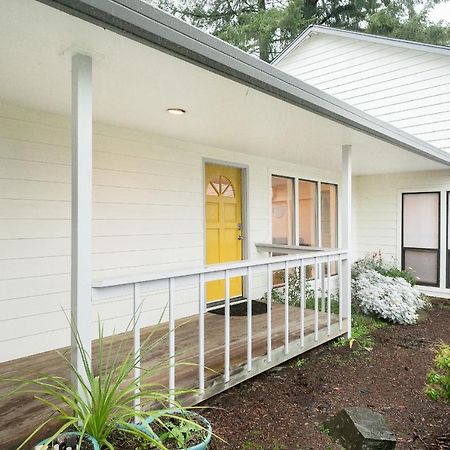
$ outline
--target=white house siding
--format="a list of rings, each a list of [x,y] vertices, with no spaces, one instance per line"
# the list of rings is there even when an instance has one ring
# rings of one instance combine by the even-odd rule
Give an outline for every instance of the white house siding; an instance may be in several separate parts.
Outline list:
[[[446,198],[446,193],[450,191],[450,169],[441,171],[405,173],[404,174],[386,175],[360,176],[354,177],[353,230],[353,258],[363,257],[378,251],[388,260],[393,259],[399,262],[401,258],[401,196],[403,192],[422,192],[437,191],[441,192],[441,235],[440,239],[441,253],[441,290],[435,292],[439,295],[448,295],[448,291],[444,293],[445,283],[445,271],[446,263],[444,250],[447,246],[446,237],[446,217],[447,213]]]
[[[337,182],[337,175],[257,157],[170,139],[135,131],[95,124],[94,129],[93,181],[93,278],[202,266],[203,262],[203,159],[207,158],[246,165],[249,169],[249,219],[250,258],[258,257],[254,242],[270,242],[270,173],[276,173]],[[64,346],[69,344],[69,329],[61,308],[70,316],[70,122],[67,118],[0,103],[0,362]],[[95,329],[97,317],[101,316],[108,332],[122,330],[131,316],[131,296],[119,294],[114,298],[95,305],[92,320]],[[158,322],[167,300],[166,292],[160,289],[152,298],[146,300],[142,317],[144,325]],[[197,311],[196,292],[192,291],[177,294],[177,316],[193,314]]]
[[[323,34],[319,32],[301,42],[297,48],[293,50],[276,64],[278,68],[366,112],[442,149],[450,151],[450,51],[449,56],[418,50],[409,49],[382,43],[367,42],[352,38]]]

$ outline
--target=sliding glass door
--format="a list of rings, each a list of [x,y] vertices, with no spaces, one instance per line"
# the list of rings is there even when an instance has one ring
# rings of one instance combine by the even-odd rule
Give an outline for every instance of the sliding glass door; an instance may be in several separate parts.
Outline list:
[[[440,256],[440,192],[421,192],[419,193],[404,193],[402,200],[402,268],[412,271],[416,276],[418,284],[429,286],[439,286]]]

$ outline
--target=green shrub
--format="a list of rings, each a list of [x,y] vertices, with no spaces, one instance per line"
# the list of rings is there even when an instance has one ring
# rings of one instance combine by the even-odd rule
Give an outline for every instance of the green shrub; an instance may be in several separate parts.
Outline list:
[[[382,266],[379,266],[376,270],[381,274],[388,277],[395,278],[402,278],[406,280],[410,284],[415,287],[416,283],[416,277],[410,272],[406,270],[399,269],[399,268],[393,265],[391,266],[386,265]]]
[[[415,276],[410,270],[403,270],[399,268],[395,260],[391,260],[391,262],[385,262],[380,252],[372,254],[374,255],[368,256],[355,262],[352,267],[352,277],[353,279],[357,278],[360,274],[369,270],[373,270],[384,276],[392,278],[404,278],[410,285],[415,286],[417,281]]]
[[[289,285],[288,300],[290,306],[300,307],[301,305],[302,286],[300,269],[294,269],[289,272]],[[311,282],[306,281],[304,286],[305,292],[305,309],[315,309],[315,290]],[[283,304],[285,303],[284,286],[280,286],[272,289],[271,297],[273,302]],[[339,302],[337,293],[330,293],[331,299],[331,311],[334,315],[339,313]],[[329,291],[322,292],[322,290],[319,286],[318,293],[319,305],[323,294],[327,296]],[[267,294],[264,295],[264,300],[267,300]]]
[[[434,400],[443,400],[450,403],[450,345],[442,343],[438,349],[434,361],[434,369],[427,375],[427,384],[425,390],[427,396]]]

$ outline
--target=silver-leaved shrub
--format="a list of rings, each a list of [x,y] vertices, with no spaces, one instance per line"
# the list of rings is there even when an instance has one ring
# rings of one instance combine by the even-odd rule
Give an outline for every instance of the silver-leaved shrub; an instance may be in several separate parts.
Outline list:
[[[353,301],[363,314],[373,314],[388,321],[401,324],[412,324],[416,322],[418,318],[418,311],[425,306],[425,299],[416,287],[412,286],[408,281],[401,277],[394,277],[386,276],[371,268],[367,268],[359,271],[353,276],[352,283],[352,293]]]

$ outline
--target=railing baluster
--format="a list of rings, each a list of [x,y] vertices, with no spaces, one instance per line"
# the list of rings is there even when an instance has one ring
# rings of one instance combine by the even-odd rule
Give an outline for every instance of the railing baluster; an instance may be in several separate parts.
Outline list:
[[[225,327],[225,349],[224,372],[225,382],[229,382],[230,378],[230,282],[229,273],[226,269],[225,274]]]
[[[289,276],[288,263],[286,260],[285,265],[285,293],[284,291],[285,299],[284,319],[285,323],[285,346],[284,353],[287,355],[289,352]]]
[[[133,344],[136,360],[136,366],[133,371],[136,397],[133,402],[137,412],[142,406],[142,400],[139,396],[141,385],[141,356],[140,351],[141,341],[140,337],[141,327],[139,316],[142,302],[140,289],[143,283],[162,282],[167,283],[169,295],[168,311],[169,377],[168,385],[170,396],[170,403],[174,405],[176,395],[176,288],[181,289],[176,280],[182,277],[198,277],[199,294],[198,359],[198,384],[201,395],[205,392],[205,341],[206,311],[210,310],[206,302],[206,280],[225,279],[225,341],[224,380],[229,383],[231,374],[231,328],[232,324],[230,314],[231,276],[247,276],[248,288],[247,298],[238,303],[247,303],[247,372],[252,371],[253,355],[252,281],[253,268],[259,268],[264,274],[264,266],[267,270],[267,362],[272,363],[272,307],[273,270],[284,270],[285,282],[284,302],[284,353],[289,354],[290,338],[290,313],[289,298],[293,288],[289,284],[289,271],[291,267],[300,272],[301,281],[300,312],[300,346],[305,347],[305,333],[311,331],[306,327],[305,312],[310,300],[306,296],[307,276],[307,267],[313,267],[315,271],[314,306],[314,340],[319,341],[321,323],[325,324],[325,314],[319,312],[319,289],[322,284],[322,301],[327,287],[327,298],[323,311],[327,312],[326,318],[328,335],[331,335],[332,327],[331,300],[331,268],[334,263],[337,267],[339,296],[339,330],[343,331],[344,319],[350,318],[350,293],[346,290],[351,279],[346,280],[344,273],[349,277],[350,264],[347,252],[340,250],[325,253],[315,253],[308,255],[291,255],[256,261],[245,261],[231,265],[222,265],[189,272],[177,271],[161,276],[151,276],[147,278],[135,278],[112,286],[124,285],[133,289]],[[100,287],[111,286],[104,283],[94,287],[93,292]],[[324,271],[326,266],[326,281]]]
[[[338,269],[339,285],[338,290],[339,288],[339,298],[338,296],[339,304],[339,330],[342,331],[343,326],[343,322],[342,318],[343,314],[343,288],[342,267],[342,259],[341,254],[339,254],[338,265]]]
[[[303,259],[301,262],[301,284],[300,319],[300,331],[301,347],[304,347],[305,333],[305,320],[304,316],[305,312],[305,300],[306,278],[306,271],[305,262]]]
[[[328,256],[327,263],[327,327],[328,335],[332,334],[331,333],[331,287],[330,283],[331,275],[331,263],[330,256]]]
[[[323,263],[319,263],[320,265],[320,271],[321,291],[321,312],[325,313],[325,304],[326,306],[325,297],[325,263],[321,262]]]
[[[175,279],[170,277],[169,282],[169,399],[172,404],[175,399],[175,304]]]
[[[199,337],[198,341],[199,349],[199,389],[201,395],[205,392],[205,379],[204,375],[205,361],[205,292],[204,275],[202,272],[199,276]]]
[[[267,263],[267,287],[268,291],[267,296],[267,356],[268,362],[271,362],[272,356],[272,342],[271,344],[272,336],[272,279],[273,275],[271,263]]]
[[[247,303],[247,370],[250,371],[252,370],[252,298],[251,271],[252,273],[251,267],[247,267],[247,290],[248,294]]]
[[[315,275],[315,279],[314,300],[314,331],[315,341],[318,341],[319,325],[319,318],[318,297],[318,268],[319,270],[318,264],[318,260],[316,256],[314,259]]]
[[[136,388],[135,387],[134,410],[140,410],[140,399],[141,369],[141,351],[140,328],[140,304],[141,300],[140,289],[140,283],[134,283],[133,288],[133,327],[134,347],[135,363],[134,373],[134,377]]]

